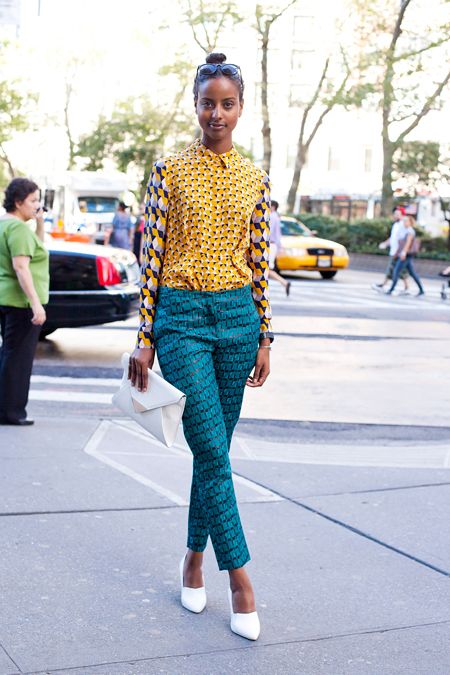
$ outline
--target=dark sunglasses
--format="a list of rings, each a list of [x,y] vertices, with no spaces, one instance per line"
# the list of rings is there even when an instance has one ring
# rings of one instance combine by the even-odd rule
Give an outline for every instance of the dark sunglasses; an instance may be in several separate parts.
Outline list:
[[[239,66],[232,64],[221,64],[204,64],[200,65],[197,69],[196,78],[200,76],[213,76],[219,71],[225,76],[230,77],[234,77],[238,76],[242,81],[241,71]]]

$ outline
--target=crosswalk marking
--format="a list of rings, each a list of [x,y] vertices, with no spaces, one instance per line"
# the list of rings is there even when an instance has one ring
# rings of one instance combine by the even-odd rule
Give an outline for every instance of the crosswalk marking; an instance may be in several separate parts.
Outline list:
[[[117,387],[121,384],[121,379],[113,378],[81,378],[62,376],[61,377],[49,376],[32,375],[31,380],[32,384],[55,384],[79,387],[93,386],[98,387]]]
[[[29,400],[40,401],[69,402],[74,403],[94,403],[106,405],[112,405],[111,400],[113,394],[107,394],[95,392],[75,392],[60,390],[50,390],[52,389],[41,390],[31,389],[29,396]]]
[[[417,309],[424,312],[437,312],[450,314],[450,302],[445,302],[440,298],[438,286],[434,285],[432,291],[428,292],[425,297],[418,298],[413,295],[387,296],[382,293],[378,293],[364,284],[323,284],[319,281],[302,280],[297,283],[292,283],[290,298],[286,297],[283,287],[275,282],[270,282],[270,296],[275,312],[277,307],[290,308],[300,308],[304,306],[310,308],[325,309],[334,308],[338,309],[356,307],[354,308],[364,307],[368,309],[394,309],[400,313]]]
[[[125,421],[112,419],[102,421],[92,435],[84,449],[86,453],[154,491],[179,506],[187,506],[189,502],[189,491],[192,469],[192,457],[181,431],[175,447],[167,448],[130,420]],[[283,497],[249,479],[233,474],[238,502],[274,502],[283,501]],[[122,449],[132,443],[130,435],[136,437],[140,452],[132,452]]]

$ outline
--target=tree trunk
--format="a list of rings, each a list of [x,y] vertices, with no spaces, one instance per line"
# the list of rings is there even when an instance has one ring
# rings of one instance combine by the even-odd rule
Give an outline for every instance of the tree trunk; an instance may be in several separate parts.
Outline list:
[[[67,166],[67,170],[73,170],[75,163],[75,143],[71,131],[69,116],[69,110],[73,91],[71,83],[66,82],[66,96],[64,108],[64,124],[67,138],[68,142],[69,156]]]
[[[11,179],[15,178],[17,174],[11,161],[3,146],[3,145],[0,144],[0,160],[4,161],[8,168],[9,173]]]
[[[262,47],[261,72],[261,95],[262,115],[263,123],[262,127],[263,149],[263,160],[262,167],[269,175],[270,171],[272,149],[271,138],[271,133],[269,117],[268,96],[268,70],[267,66],[269,38],[270,22],[266,21],[262,35],[261,43]]]
[[[391,215],[393,207],[392,173],[393,157],[396,148],[394,143],[387,138],[383,138],[383,161],[382,184],[381,207],[381,216],[388,217]]]
[[[294,213],[295,209],[295,204],[302,170],[305,162],[306,156],[305,150],[303,145],[299,145],[297,156],[296,158],[293,176],[287,199],[287,211],[292,214]]]

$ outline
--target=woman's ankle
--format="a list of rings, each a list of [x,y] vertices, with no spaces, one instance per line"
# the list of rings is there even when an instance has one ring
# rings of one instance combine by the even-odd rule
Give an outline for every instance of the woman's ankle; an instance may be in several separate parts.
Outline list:
[[[203,558],[203,552],[196,552],[188,549],[185,559],[183,573],[183,585],[187,587],[196,588],[203,587],[204,583],[202,570]]]
[[[203,563],[203,552],[194,551],[188,548],[185,558],[185,567],[198,569],[202,567]]]

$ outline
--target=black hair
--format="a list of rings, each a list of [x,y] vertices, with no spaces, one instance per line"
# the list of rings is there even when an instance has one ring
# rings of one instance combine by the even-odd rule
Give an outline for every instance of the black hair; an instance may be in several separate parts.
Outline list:
[[[237,85],[239,92],[239,100],[243,101],[244,83],[240,71],[233,75],[224,73],[218,69],[214,74],[200,74],[197,72],[193,87],[194,101],[196,102],[198,97],[199,85],[203,82],[221,76],[227,77]],[[225,64],[227,60],[226,54],[213,52],[208,54],[205,60],[205,64]]]
[[[15,178],[10,182],[5,191],[3,206],[8,213],[15,211],[17,207],[17,203],[21,203],[31,194],[39,189],[38,185],[32,181],[26,178],[18,177],[20,178]]]
[[[119,209],[124,211],[128,208],[124,201],[119,201],[118,207]]]
[[[274,206],[276,211],[279,207],[279,203],[275,200],[271,199],[271,206]]]

